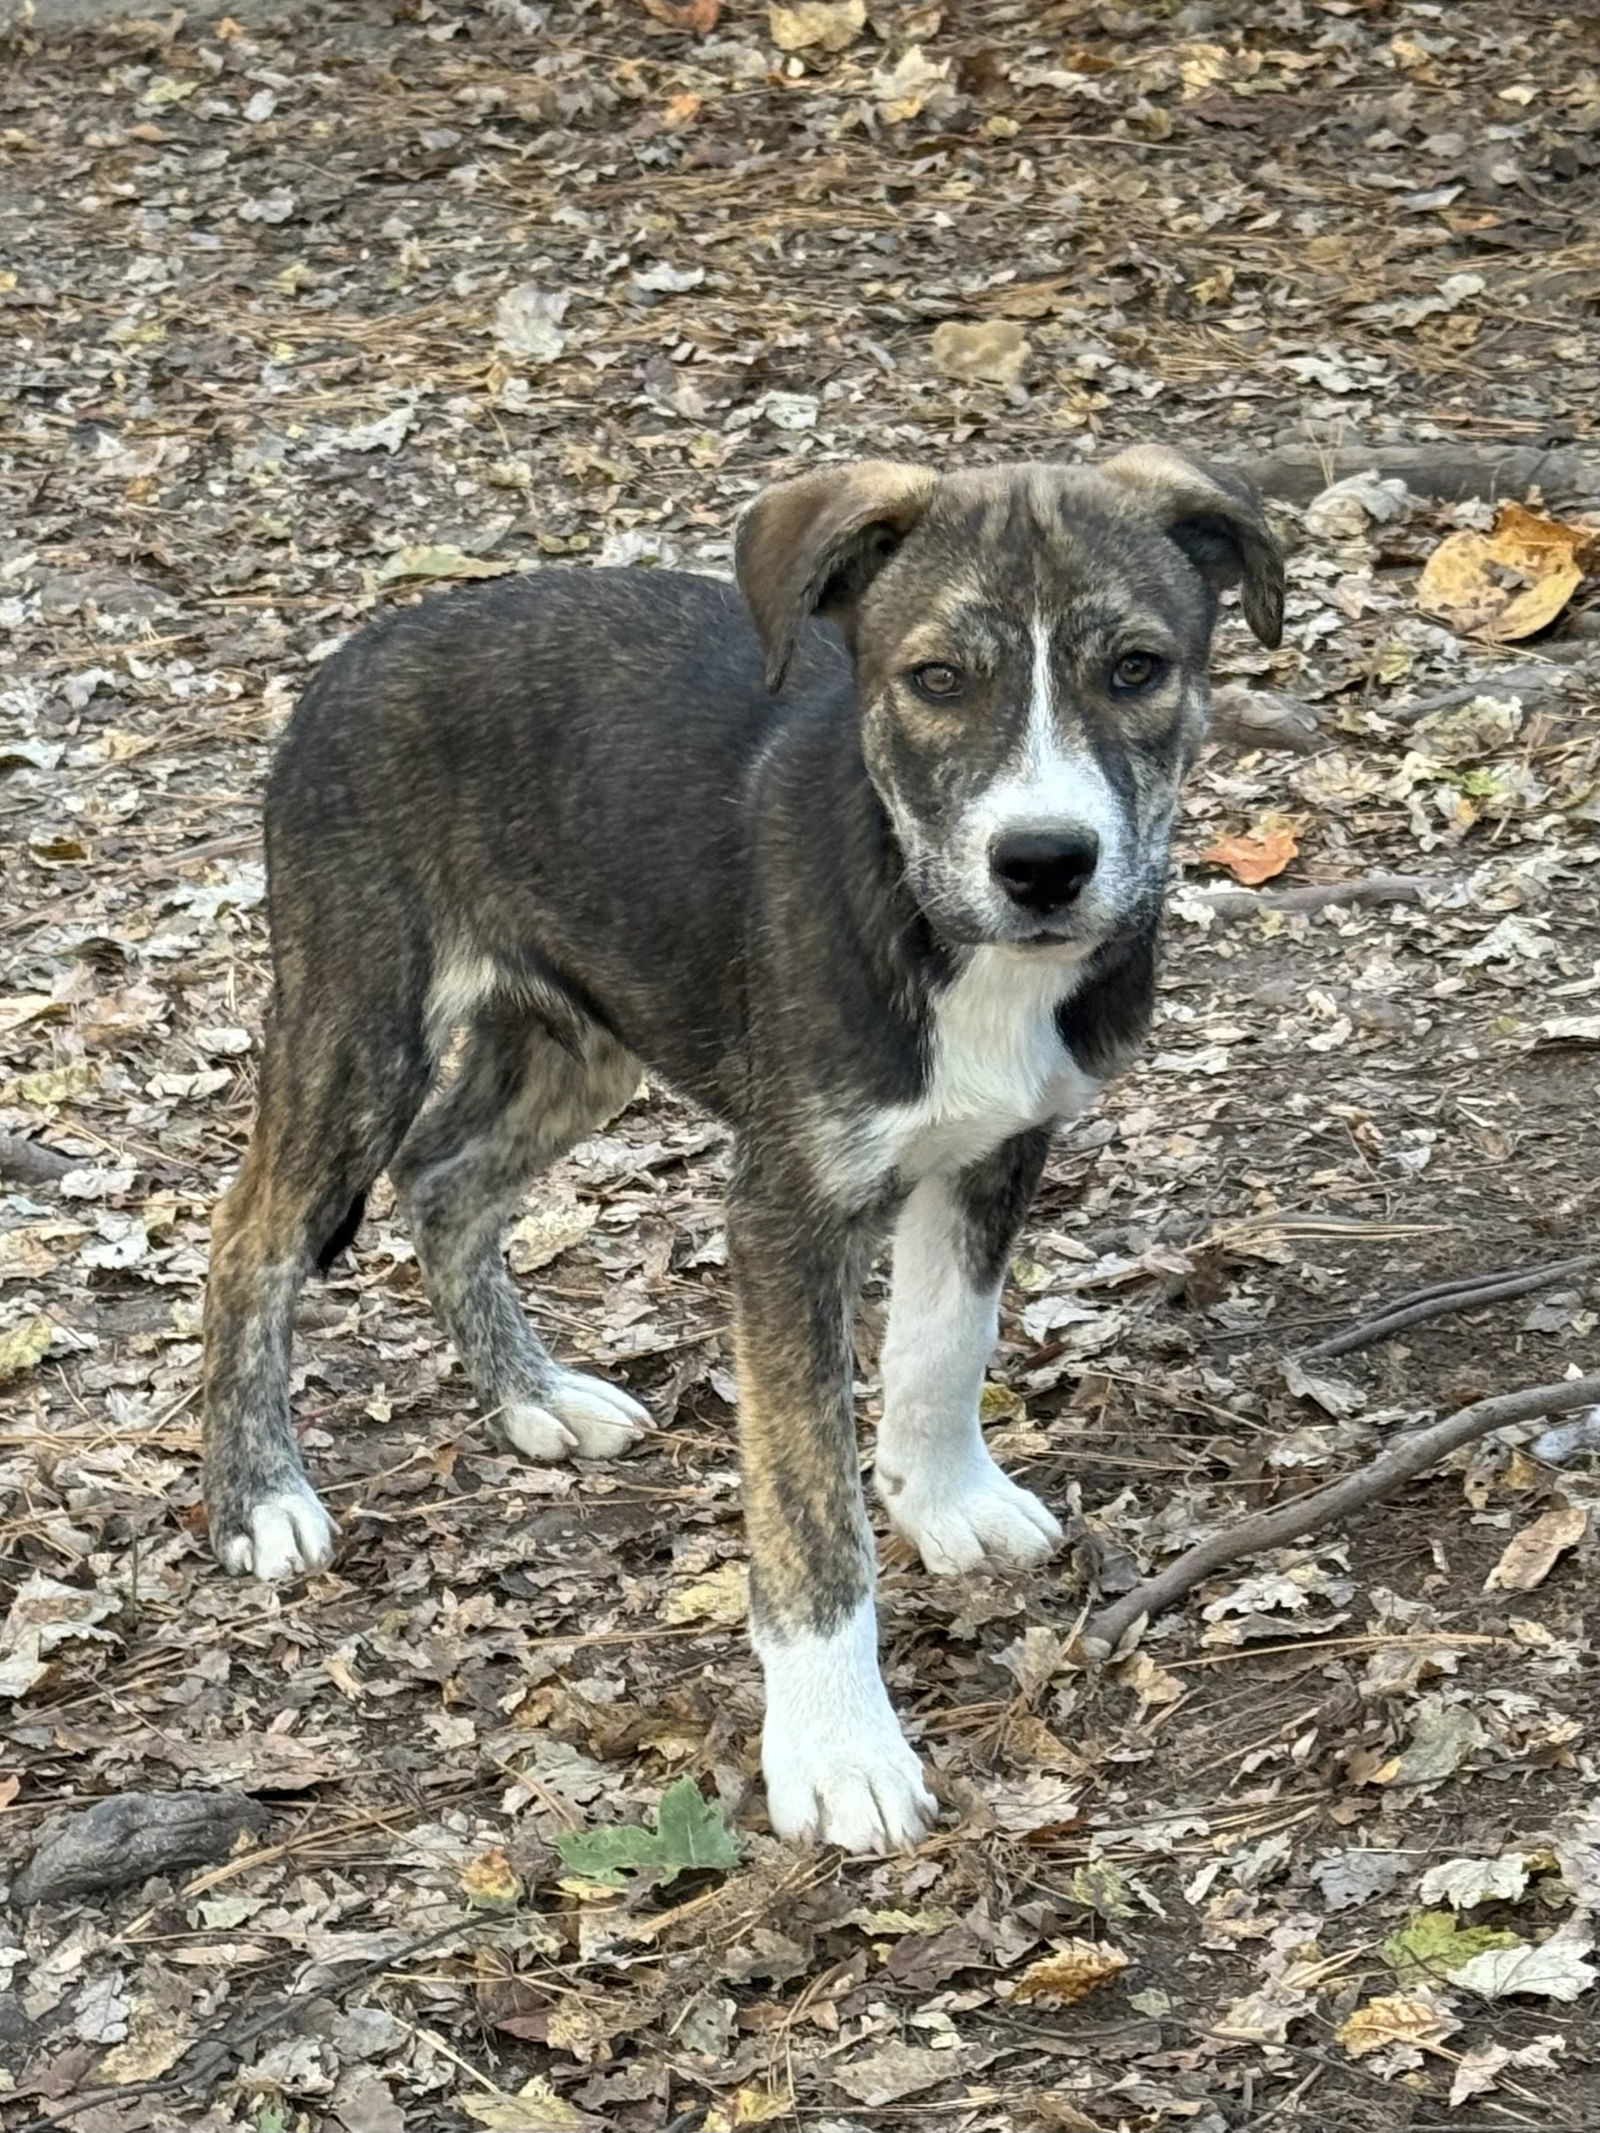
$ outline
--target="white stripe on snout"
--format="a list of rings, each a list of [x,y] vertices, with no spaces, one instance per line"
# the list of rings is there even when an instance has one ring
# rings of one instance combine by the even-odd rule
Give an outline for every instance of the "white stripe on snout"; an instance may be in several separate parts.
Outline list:
[[[1048,623],[1042,615],[1036,615],[1031,625],[1033,649],[1032,684],[1028,729],[1030,748],[1036,734],[1054,735],[1054,686],[1051,659],[1051,637]]]
[[[971,808],[966,829],[974,844],[972,864],[986,872],[989,848],[996,837],[1021,830],[1075,827],[1094,831],[1100,842],[1099,875],[1103,886],[1117,884],[1124,873],[1128,835],[1126,808],[1095,758],[1088,750],[1063,748],[1057,728],[1050,620],[1041,613],[1029,625],[1033,652],[1029,711],[1021,748]]]

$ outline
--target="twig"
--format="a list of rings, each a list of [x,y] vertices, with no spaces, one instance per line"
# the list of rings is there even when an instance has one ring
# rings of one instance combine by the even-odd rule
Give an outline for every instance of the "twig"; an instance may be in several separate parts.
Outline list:
[[[1327,1339],[1306,1351],[1306,1359],[1329,1359],[1367,1347],[1414,1325],[1438,1316],[1524,1295],[1552,1285],[1568,1276],[1586,1271],[1600,1263],[1600,1254],[1588,1253],[1538,1268],[1527,1268],[1441,1284],[1406,1295],[1377,1315]]]
[[[1459,1447],[1504,1426],[1600,1403],[1600,1377],[1592,1376],[1506,1394],[1478,1402],[1399,1441],[1365,1467],[1273,1509],[1249,1516],[1211,1535],[1154,1576],[1090,1618],[1079,1644],[1085,1658],[1108,1659],[1135,1626],[1160,1614],[1224,1564],[1288,1542],[1379,1501]]]
[[[1305,913],[1337,906],[1361,906],[1388,903],[1420,903],[1426,892],[1445,886],[1437,877],[1379,875],[1343,882],[1302,885],[1276,891],[1225,889],[1199,892],[1199,899],[1214,914],[1229,918],[1269,911]]]
[[[1520,497],[1538,485],[1548,498],[1560,494],[1588,500],[1600,494],[1600,454],[1579,448],[1541,449],[1527,446],[1495,444],[1473,445],[1444,441],[1413,444],[1358,445],[1327,448],[1312,444],[1288,447],[1267,457],[1244,461],[1245,470],[1265,496],[1304,504],[1333,482],[1369,471],[1400,477],[1414,493],[1453,501],[1471,497]]]
[[[69,1158],[25,1138],[7,1133],[0,1133],[0,1179],[8,1183],[27,1185],[53,1183],[78,1165],[78,1159]]]

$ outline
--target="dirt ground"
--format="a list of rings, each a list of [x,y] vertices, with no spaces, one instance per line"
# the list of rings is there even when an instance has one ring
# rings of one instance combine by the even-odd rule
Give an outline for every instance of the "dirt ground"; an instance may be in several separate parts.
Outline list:
[[[1264,748],[1225,720],[1186,803],[1160,1017],[1146,1059],[1060,1147],[1016,1265],[988,1399],[997,1451],[1072,1522],[1071,1549],[1031,1580],[940,1584],[884,1551],[885,1666],[949,1812],[916,1858],[861,1864],[780,1847],[761,1816],[756,1668],[747,1651],[719,1201],[725,1138],[654,1088],[550,1178],[512,1239],[513,1263],[560,1353],[625,1381],[660,1424],[638,1457],[575,1474],[519,1466],[476,1417],[382,1190],[351,1258],[306,1297],[294,1381],[307,1458],[346,1530],[333,1570],[277,1592],[221,1578],[197,1513],[195,1383],[207,1213],[247,1134],[266,959],[257,805],[267,752],[309,670],[369,612],[449,577],[555,561],[726,568],[731,517],[760,479],[821,456],[1071,457],[1152,435],[1243,460],[1293,444],[1581,445],[1594,438],[1598,53],[1583,10],[1378,0],[830,7],[361,0],[260,24],[169,16],[0,49],[0,1127],[73,1158],[68,1176],[0,1188],[0,1869],[15,1876],[70,1807],[133,1795],[120,1849],[84,1888],[0,1910],[0,2123],[7,2131],[698,2133],[766,2124],[818,2133],[1334,2133],[1600,2126],[1592,1929],[1600,1894],[1597,1454],[1536,1455],[1540,1424],[1481,1443],[1356,1523],[1220,1572],[1109,1668],[1073,1663],[1082,1611],[1218,1525],[1362,1462],[1402,1425],[1596,1363],[1593,1271],[1336,1359],[1304,1361],[1314,1342],[1422,1284],[1583,1254],[1599,1230],[1600,615],[1593,582],[1534,640],[1497,649],[1418,610],[1422,561],[1493,511],[1372,486],[1280,516],[1294,551],[1285,647],[1268,655],[1230,617],[1218,643],[1225,702],[1297,699],[1312,737]],[[641,1824],[689,1777],[714,1862],[597,1877],[595,1831]],[[1291,830],[1296,851],[1255,907],[1215,905],[1217,839]],[[1294,913],[1277,890],[1404,875],[1410,900]],[[187,1849],[142,1831],[143,1794],[176,1794],[202,1833]],[[861,1407],[870,1423],[881,1283],[861,1321]]]

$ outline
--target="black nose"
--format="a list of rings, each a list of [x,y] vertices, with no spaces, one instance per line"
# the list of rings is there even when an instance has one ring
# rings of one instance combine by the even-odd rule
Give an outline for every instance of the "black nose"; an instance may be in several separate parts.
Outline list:
[[[1092,829],[1014,832],[997,839],[990,852],[993,873],[1012,903],[1033,914],[1043,916],[1070,907],[1095,872],[1100,842]]]

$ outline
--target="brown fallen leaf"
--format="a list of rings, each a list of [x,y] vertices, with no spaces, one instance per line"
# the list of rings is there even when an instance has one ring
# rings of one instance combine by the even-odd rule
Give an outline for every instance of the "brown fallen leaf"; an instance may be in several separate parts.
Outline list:
[[[721,0],[641,0],[646,12],[655,20],[670,29],[699,36],[708,35],[716,26],[721,12]]]
[[[1377,2050],[1399,2044],[1425,2049],[1436,2048],[1462,2025],[1429,1998],[1421,1996],[1387,1995],[1373,1998],[1350,2015],[1337,2032],[1338,2041],[1352,2057],[1360,2057]]]
[[[1264,815],[1251,829],[1220,838],[1200,855],[1202,862],[1224,867],[1241,884],[1252,887],[1281,874],[1297,854],[1299,825],[1294,819],[1275,812]]]
[[[1130,1957],[1110,1943],[1073,1939],[1029,1967],[1017,1982],[1015,1998],[1020,2001],[1051,1999],[1063,2004],[1076,2003],[1129,1968]]]
[[[1542,1584],[1561,1554],[1579,1544],[1588,1529],[1588,1513],[1584,1507],[1561,1505],[1545,1513],[1514,1535],[1485,1581],[1484,1591],[1529,1591]]]
[[[1019,383],[1031,352],[1031,345],[1019,325],[1007,318],[978,323],[947,321],[935,328],[930,345],[935,366],[946,375],[966,381],[995,383],[1008,387]]]
[[[780,0],[771,0],[768,9],[769,36],[780,51],[791,53],[815,47],[832,52],[843,50],[854,40],[866,23],[866,0],[797,0],[791,5],[780,4]]]
[[[1555,620],[1587,574],[1600,565],[1600,538],[1592,528],[1543,517],[1514,502],[1503,505],[1490,535],[1465,530],[1448,536],[1428,559],[1418,584],[1417,600],[1420,611],[1445,621],[1459,634],[1501,643],[1528,637]]]

